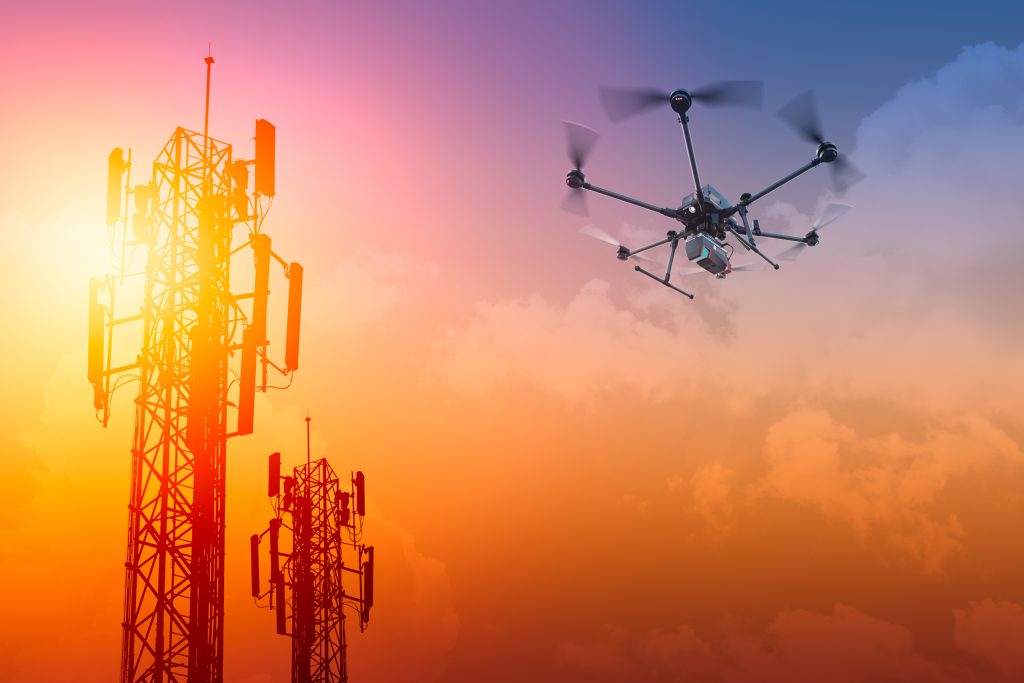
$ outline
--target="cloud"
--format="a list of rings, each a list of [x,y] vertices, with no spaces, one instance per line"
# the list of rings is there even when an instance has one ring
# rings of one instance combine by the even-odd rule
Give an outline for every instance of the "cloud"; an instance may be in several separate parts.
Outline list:
[[[986,599],[978,602],[972,602],[967,609],[955,609],[954,639],[958,647],[983,659],[991,666],[992,681],[1003,681],[1007,683],[1024,680],[1024,650],[1021,646],[1024,641],[1024,606],[1007,601]]]
[[[891,683],[941,683],[985,678],[945,659],[930,658],[918,650],[910,629],[871,616],[851,606],[836,604],[831,613],[817,613],[799,609],[780,611],[761,631],[733,624],[722,635],[702,637],[689,623],[669,629],[658,629],[633,634],[620,627],[606,626],[592,641],[567,641],[557,645],[555,656],[568,673],[562,680],[713,683],[742,683],[753,681],[764,683],[796,683],[885,681]]]
[[[1024,210],[1024,195],[1020,191],[1020,161],[1024,152],[1024,44],[1010,50],[990,43],[969,47],[930,78],[908,84],[863,121],[857,132],[854,157],[869,178],[850,192],[850,200],[858,209],[844,220],[844,248],[855,249],[854,238],[873,256],[864,258],[889,272],[884,278],[862,282],[873,295],[881,286],[890,292],[888,300],[876,298],[875,312],[883,317],[922,313],[977,326],[987,334],[1018,342],[1024,337],[1020,316],[1007,315],[1008,293],[1024,288],[1024,274],[1015,264],[1015,256],[1024,246],[1024,233],[1018,229]]]
[[[363,634],[350,637],[352,647],[349,652],[353,677],[376,679],[388,683],[425,682],[438,680],[443,672],[449,654],[455,646],[461,621],[454,609],[452,586],[445,563],[418,550],[412,533],[395,520],[380,516],[371,500],[369,515],[374,527],[368,533],[369,542],[376,547],[375,562],[377,569],[375,603],[368,630]]]
[[[726,532],[735,525],[732,500],[739,472],[718,462],[714,462],[697,468],[690,481],[695,510],[707,521],[714,530],[720,533]]]
[[[304,320],[332,329],[347,331],[384,320],[389,315],[412,302],[423,280],[433,280],[439,275],[437,266],[414,255],[402,253],[380,253],[366,247],[357,247],[329,273],[322,277],[312,276],[304,295]]]
[[[590,280],[564,307],[537,294],[520,299],[490,301],[477,304],[475,318],[463,331],[451,331],[441,346],[439,370],[457,389],[474,394],[483,393],[502,383],[512,381],[525,382],[540,387],[568,401],[589,402],[602,395],[626,388],[644,400],[663,401],[672,396],[693,394],[703,371],[679,357],[682,349],[700,347],[711,357],[717,357],[714,327],[706,321],[707,311],[678,300],[679,295],[660,288],[631,294],[626,305],[616,304],[607,281]]]
[[[916,559],[928,572],[940,572],[951,557],[963,549],[964,529],[955,513],[935,520],[934,505],[952,479],[972,471],[1024,464],[1024,454],[1017,443],[983,416],[970,415],[949,419],[917,440],[895,433],[872,437],[860,434],[835,420],[826,410],[806,409],[793,412],[771,426],[766,435],[764,453],[769,469],[753,486],[761,493],[814,507],[830,518],[850,526],[860,536],[878,532],[896,549]]]
[[[965,48],[955,60],[944,66],[932,77],[906,85],[888,102],[864,119],[857,133],[857,161],[874,178],[907,180],[906,186],[915,194],[928,193],[932,200],[919,208],[949,215],[949,209],[972,202],[972,190],[984,191],[977,197],[987,204],[994,200],[1019,203],[1019,178],[1011,172],[1024,146],[1024,44],[1011,49],[988,43]],[[938,228],[949,230],[956,228],[958,221],[945,220]],[[932,186],[921,186],[916,183],[923,177],[934,182]],[[944,189],[954,190],[952,194],[943,193]]]

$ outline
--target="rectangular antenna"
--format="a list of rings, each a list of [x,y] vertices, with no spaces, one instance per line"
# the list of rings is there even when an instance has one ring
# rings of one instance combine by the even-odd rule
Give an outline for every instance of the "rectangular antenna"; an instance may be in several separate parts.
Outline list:
[[[239,386],[238,413],[238,421],[237,434],[246,435],[253,433],[256,372],[256,346],[251,328],[243,329],[242,340],[242,349]]]
[[[279,545],[280,519],[271,519],[269,528],[270,546],[271,573],[270,578],[271,582],[279,583],[283,580],[280,574],[279,555]]]
[[[126,166],[121,148],[114,148],[108,158],[108,178],[106,223],[112,226],[120,220],[121,214],[121,178]]]
[[[287,635],[285,605],[285,587],[283,582],[276,583],[276,632],[280,635]]]
[[[362,607],[362,620],[364,624],[368,622],[370,609],[372,607],[374,599],[374,549],[372,546],[367,549],[368,555],[368,560],[363,564],[364,580],[364,589]]]
[[[271,197],[275,195],[275,162],[276,130],[275,126],[265,119],[257,119],[255,129],[255,184],[254,188],[256,192]]]
[[[253,534],[250,539],[251,549],[251,593],[253,597],[258,597],[260,592],[259,569],[259,534]]]
[[[255,279],[252,318],[250,328],[255,333],[254,340],[257,346],[266,345],[267,302],[269,293],[269,274],[271,254],[271,238],[265,234],[261,233],[252,236],[252,244],[254,253],[255,273]]]
[[[285,351],[285,364],[290,372],[298,369],[299,342],[303,273],[303,267],[297,263],[290,263],[288,270],[288,277],[289,281],[286,338]]]
[[[104,330],[105,307],[98,303],[98,292],[101,282],[94,278],[90,280],[89,297],[87,374],[89,382],[95,385],[101,383],[103,372]]]
[[[356,513],[360,516],[365,516],[365,479],[363,474],[361,471],[357,471],[354,480],[356,492]]]
[[[345,527],[349,527],[349,520],[350,516],[349,503],[350,494],[347,492],[338,492],[337,497],[339,521],[339,525]]]
[[[268,482],[268,497],[275,497],[279,495],[280,491],[281,452],[274,452],[269,457]]]

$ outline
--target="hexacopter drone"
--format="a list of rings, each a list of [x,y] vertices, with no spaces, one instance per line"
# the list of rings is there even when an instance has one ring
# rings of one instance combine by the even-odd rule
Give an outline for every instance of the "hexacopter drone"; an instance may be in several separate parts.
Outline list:
[[[795,242],[794,246],[776,257],[781,260],[792,259],[807,246],[815,246],[819,241],[818,231],[851,208],[843,204],[829,204],[804,237],[761,231],[758,219],[749,220],[747,209],[752,203],[821,163],[831,164],[834,188],[841,192],[864,177],[845,157],[840,157],[836,145],[824,139],[812,92],[802,93],[781,109],[778,114],[803,137],[817,145],[815,158],[756,194],[744,193],[734,205],[711,185],[701,185],[690,136],[687,113],[694,101],[709,106],[735,105],[760,107],[763,85],[760,81],[720,81],[695,90],[678,89],[670,93],[652,89],[602,88],[600,93],[603,105],[611,120],[616,122],[667,103],[679,117],[694,184],[694,193],[685,196],[679,208],[664,208],[593,185],[586,180],[582,167],[598,136],[593,130],[578,124],[565,122],[569,156],[574,167],[565,178],[571,192],[563,207],[580,213],[584,204],[584,189],[662,214],[681,223],[683,229],[668,231],[665,238],[636,249],[629,249],[595,227],[589,225],[583,232],[616,246],[619,260],[649,260],[644,252],[665,245],[669,246],[668,265],[662,278],[637,264],[635,270],[692,299],[693,295],[669,282],[677,248],[682,241],[687,259],[699,266],[695,271],[707,271],[719,278],[738,270],[749,270],[754,264],[735,266],[730,261],[735,248],[728,240],[732,236],[745,250],[754,252],[775,269],[780,267],[757,247],[756,238],[762,237]]]

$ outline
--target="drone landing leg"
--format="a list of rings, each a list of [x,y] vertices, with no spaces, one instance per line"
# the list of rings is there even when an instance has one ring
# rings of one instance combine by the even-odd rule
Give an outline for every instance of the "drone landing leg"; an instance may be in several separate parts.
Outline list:
[[[760,256],[777,270],[780,266],[774,262],[757,248],[754,244],[747,242],[731,225],[727,225],[728,230],[732,233],[747,250],[754,252]]]
[[[678,244],[678,240],[673,238],[671,245],[671,249],[669,258],[664,279],[665,283],[669,282],[672,266],[673,266],[674,258]]]
[[[646,270],[639,266],[634,266],[634,270],[643,273],[654,280],[675,291],[682,294],[692,300],[695,296],[679,288],[668,282],[667,279],[663,279]]]
[[[691,168],[695,189],[695,195],[698,205],[702,206],[704,202],[701,186],[690,135],[688,127],[688,117],[684,114],[679,117],[681,127],[684,135],[684,140]]]

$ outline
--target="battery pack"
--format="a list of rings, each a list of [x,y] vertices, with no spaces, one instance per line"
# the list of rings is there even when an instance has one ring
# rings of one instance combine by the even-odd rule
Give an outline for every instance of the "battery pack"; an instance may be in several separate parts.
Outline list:
[[[709,272],[717,275],[726,271],[729,266],[729,258],[726,249],[714,239],[703,233],[690,236],[686,239],[684,245],[687,258]]]

